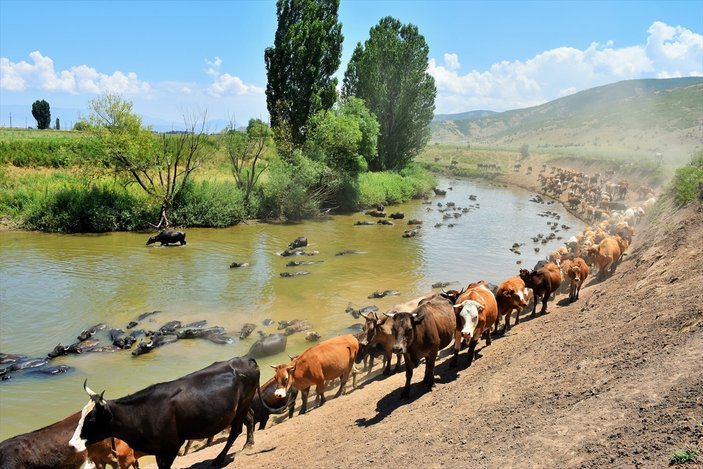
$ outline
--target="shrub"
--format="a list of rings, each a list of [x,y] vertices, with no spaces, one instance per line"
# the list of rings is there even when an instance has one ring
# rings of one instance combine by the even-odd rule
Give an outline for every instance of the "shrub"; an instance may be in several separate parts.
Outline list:
[[[697,451],[694,449],[687,450],[679,450],[675,451],[671,454],[670,461],[670,465],[681,464],[691,462],[695,462],[697,459]]]
[[[693,158],[692,162],[688,165],[677,169],[672,182],[672,189],[676,203],[680,205],[686,204],[698,198],[703,199],[703,152],[697,156]]]
[[[191,181],[178,196],[170,216],[171,223],[180,226],[207,227],[224,227],[236,224],[247,218],[247,213],[243,191],[237,188],[234,182],[210,181],[191,182]]]

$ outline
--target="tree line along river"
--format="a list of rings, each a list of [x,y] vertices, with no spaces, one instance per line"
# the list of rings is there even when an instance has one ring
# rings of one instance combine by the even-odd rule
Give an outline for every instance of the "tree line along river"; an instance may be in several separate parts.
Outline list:
[[[307,319],[324,339],[349,332],[348,327],[361,321],[345,311],[350,304],[355,309],[374,304],[382,312],[395,303],[426,294],[436,282],[450,282],[447,288],[460,288],[480,279],[496,284],[518,273],[520,267],[530,268],[584,226],[558,204],[535,203],[529,191],[476,181],[440,179],[437,186],[448,191],[446,195],[386,208],[387,213],[402,211],[406,217],[392,225],[354,226],[355,221],[378,221],[361,213],[339,215],[293,224],[245,224],[223,229],[186,229],[187,245],[170,247],[146,246],[148,233],[75,234],[69,235],[28,232],[0,232],[0,352],[43,357],[58,344],[73,344],[81,331],[101,322],[108,328],[123,328],[142,313],[159,310],[138,327],[155,330],[170,320],[179,320],[184,324],[205,319],[208,326],[222,326],[234,342],[225,346],[201,339],[181,340],[135,358],[128,349],[110,353],[86,353],[55,358],[49,364],[73,367],[68,373],[50,376],[26,372],[13,373],[11,379],[0,382],[0,440],[53,423],[82,408],[87,398],[81,386],[86,377],[91,388],[113,399],[136,391],[156,382],[171,380],[218,361],[245,354],[261,332],[276,333],[278,320]],[[287,352],[259,359],[262,383],[273,374],[267,365],[282,363],[311,345],[302,332],[288,336]],[[283,257],[279,255],[298,236],[306,236],[311,244],[304,249],[320,253],[310,257]],[[423,220],[417,237],[402,238],[409,219]],[[239,340],[239,331],[244,323],[257,324],[257,328],[247,339]],[[369,300],[371,293],[386,290],[398,290],[401,295]],[[553,232],[564,239],[535,243],[531,238]],[[322,263],[297,267],[285,267],[290,260],[316,260]],[[310,275],[282,278],[279,273],[306,270]],[[230,270],[232,261],[248,262],[250,266]],[[362,253],[337,256],[336,252],[356,249]],[[522,244],[519,255],[509,251],[514,243]],[[275,323],[264,327],[263,320],[272,319]],[[443,212],[449,201],[456,206]]]

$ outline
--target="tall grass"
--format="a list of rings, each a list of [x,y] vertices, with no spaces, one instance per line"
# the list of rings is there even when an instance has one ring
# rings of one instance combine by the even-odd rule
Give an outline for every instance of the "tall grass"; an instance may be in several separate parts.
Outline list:
[[[675,202],[679,205],[684,205],[696,199],[703,200],[703,152],[694,157],[689,165],[677,169],[671,184],[671,190],[673,193]]]
[[[407,201],[413,198],[420,198],[428,195],[436,184],[435,176],[416,165],[412,165],[398,173],[389,171],[375,173],[369,172],[359,175],[359,181],[357,201],[357,208],[364,208],[382,203],[387,204],[394,204]]]

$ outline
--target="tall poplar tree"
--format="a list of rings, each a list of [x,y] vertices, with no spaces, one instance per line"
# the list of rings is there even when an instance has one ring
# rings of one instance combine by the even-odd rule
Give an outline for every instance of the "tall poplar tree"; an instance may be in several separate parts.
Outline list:
[[[50,106],[48,102],[44,100],[36,100],[32,105],[32,114],[37,122],[37,129],[49,129],[51,118],[50,110]]]
[[[380,127],[378,146],[378,158],[370,163],[370,170],[402,169],[424,148],[430,137],[429,125],[433,117],[436,88],[433,77],[427,73],[429,48],[417,27],[411,24],[404,25],[392,17],[384,17],[370,31],[370,36],[363,46],[360,42],[354,50],[344,77],[342,92],[343,97],[355,96],[364,100],[367,108],[377,117]]]
[[[319,111],[330,109],[336,101],[337,95],[336,89],[337,79],[332,77],[340,65],[343,37],[338,19],[339,0],[277,0],[278,27],[275,35],[274,46],[266,48],[264,56],[267,72],[267,86],[266,90],[267,106],[271,119],[271,127],[286,126],[295,147],[300,147],[306,141],[306,124],[309,117]]]

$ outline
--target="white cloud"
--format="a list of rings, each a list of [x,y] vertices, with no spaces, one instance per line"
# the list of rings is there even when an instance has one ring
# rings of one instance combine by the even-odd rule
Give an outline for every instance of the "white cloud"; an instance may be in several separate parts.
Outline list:
[[[448,70],[458,70],[460,67],[458,56],[456,53],[445,53],[444,56],[444,62]]]
[[[260,87],[245,84],[241,78],[232,75],[228,73],[220,74],[220,68],[222,64],[222,60],[216,56],[214,60],[204,60],[209,66],[205,73],[214,78],[214,82],[208,87],[208,93],[213,96],[218,96],[235,95],[239,96],[248,95],[259,95],[264,93],[264,89]]]
[[[124,73],[118,70],[110,75],[102,73],[86,65],[74,66],[67,70],[56,71],[53,60],[37,51],[33,51],[29,55],[33,62],[32,64],[22,61],[15,63],[4,57],[0,59],[0,88],[9,91],[23,91],[32,88],[53,92],[61,92],[73,94],[85,93],[98,94],[106,92],[110,92],[131,95],[139,95],[148,94],[152,89],[151,84],[139,80],[135,72]]]
[[[681,27],[672,27],[657,21],[648,29],[648,36],[645,44],[618,48],[610,40],[604,44],[593,43],[584,50],[567,47],[561,47],[545,51],[525,61],[501,62],[492,65],[489,70],[483,71],[472,70],[462,75],[458,73],[459,57],[449,52],[443,55],[444,65],[438,65],[435,59],[430,59],[428,71],[435,79],[438,91],[436,108],[438,113],[450,113],[476,109],[489,109],[499,111],[533,106],[582,90],[622,80],[642,78],[659,78],[703,75],[703,36]]]

